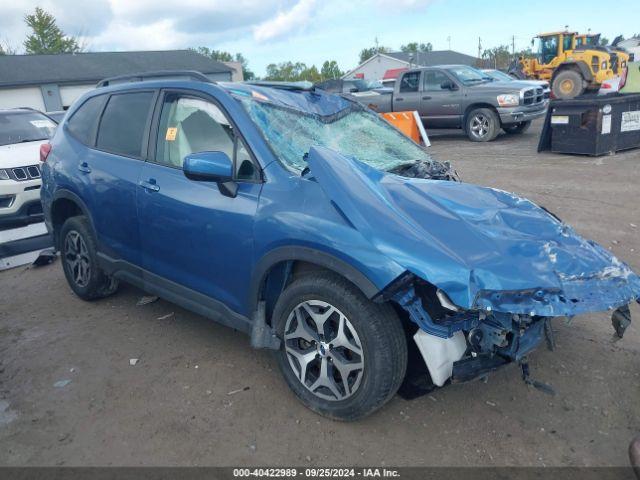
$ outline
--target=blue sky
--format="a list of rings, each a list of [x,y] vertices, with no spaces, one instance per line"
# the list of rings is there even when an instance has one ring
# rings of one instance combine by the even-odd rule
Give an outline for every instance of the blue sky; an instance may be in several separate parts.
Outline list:
[[[600,32],[611,40],[620,33],[627,37],[640,32],[640,2],[636,0],[619,0],[609,9],[603,1],[562,2],[546,0],[531,2],[487,0],[482,2],[467,0],[108,0],[85,2],[74,0],[14,0],[4,6],[0,21],[0,41],[20,50],[26,31],[22,17],[38,5],[53,13],[68,34],[81,35],[90,49],[95,51],[167,49],[203,46],[243,53],[256,73],[263,75],[267,64],[290,60],[319,65],[326,59],[335,59],[344,71],[356,66],[359,52],[362,48],[373,45],[375,37],[383,45],[395,48],[410,41],[431,42],[436,50],[449,48],[449,38],[451,49],[476,55],[479,36],[485,48],[510,43],[514,34],[517,49],[528,46],[532,36],[539,32],[563,29],[566,24],[571,30]]]

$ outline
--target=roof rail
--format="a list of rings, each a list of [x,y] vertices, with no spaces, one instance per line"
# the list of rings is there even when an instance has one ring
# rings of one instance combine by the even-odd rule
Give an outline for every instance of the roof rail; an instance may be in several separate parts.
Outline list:
[[[121,83],[145,81],[173,77],[186,77],[190,80],[205,82],[210,83],[216,83],[201,72],[193,70],[161,70],[159,71],[153,71],[137,73],[111,77],[101,80],[96,86],[96,88],[104,87]]]
[[[314,91],[315,89],[314,85],[308,81],[298,81],[294,82],[278,81],[247,81],[246,84],[265,87],[287,90],[298,91]]]

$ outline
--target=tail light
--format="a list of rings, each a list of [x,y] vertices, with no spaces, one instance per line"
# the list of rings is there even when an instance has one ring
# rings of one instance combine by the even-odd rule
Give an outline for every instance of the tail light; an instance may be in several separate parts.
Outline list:
[[[48,156],[52,148],[51,144],[47,143],[40,145],[40,161],[42,162],[46,162]]]
[[[619,91],[625,86],[627,78],[628,72],[628,66],[623,69],[619,83],[618,90]]]

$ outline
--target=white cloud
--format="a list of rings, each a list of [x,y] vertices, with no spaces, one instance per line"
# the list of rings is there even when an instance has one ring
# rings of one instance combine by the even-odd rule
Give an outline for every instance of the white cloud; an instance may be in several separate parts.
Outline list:
[[[97,36],[87,39],[88,45],[91,50],[101,51],[108,50],[162,50],[180,48],[188,41],[188,35],[179,33],[175,31],[171,20],[161,20],[154,23],[146,25],[140,25],[122,21],[115,21],[110,24],[108,29],[101,34]]]
[[[299,0],[290,10],[278,13],[275,17],[264,22],[254,28],[254,36],[255,40],[262,42],[279,38],[286,36],[294,31],[300,30],[307,26],[313,16],[316,0]]]

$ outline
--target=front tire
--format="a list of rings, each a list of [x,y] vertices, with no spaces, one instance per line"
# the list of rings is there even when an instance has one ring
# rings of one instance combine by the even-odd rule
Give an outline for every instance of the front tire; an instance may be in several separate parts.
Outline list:
[[[531,121],[525,121],[514,124],[506,125],[502,127],[506,134],[521,134],[527,131],[531,125]]]
[[[470,140],[476,142],[488,142],[494,140],[499,133],[500,125],[500,121],[497,114],[492,109],[486,108],[478,108],[471,111],[467,116],[466,125],[465,125],[467,134]]]
[[[303,404],[317,413],[336,420],[352,421],[370,414],[381,407],[396,393],[405,375],[407,360],[407,346],[402,324],[390,304],[376,304],[369,300],[352,284],[341,277],[330,273],[319,272],[307,274],[294,280],[281,295],[274,310],[273,320],[283,345],[277,355],[279,365],[286,382]]]
[[[565,69],[556,74],[552,83],[552,90],[555,97],[561,99],[571,99],[583,94],[586,88],[585,82],[581,74],[575,70]]]
[[[62,263],[65,276],[69,285],[75,294],[82,299],[87,301],[105,297],[115,293],[118,287],[118,281],[114,278],[108,276],[98,267],[96,242],[87,218],[83,216],[70,217],[65,221],[60,231],[60,247]]]

